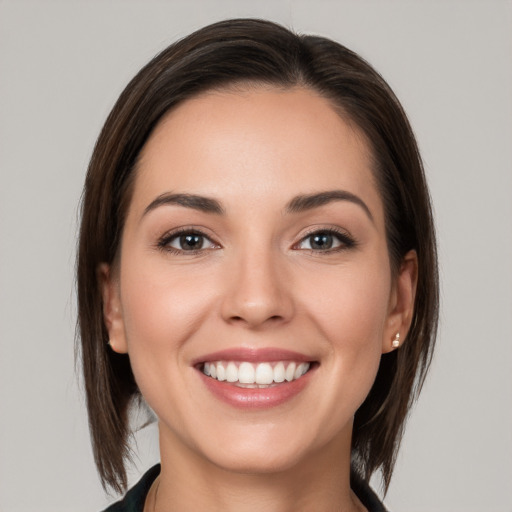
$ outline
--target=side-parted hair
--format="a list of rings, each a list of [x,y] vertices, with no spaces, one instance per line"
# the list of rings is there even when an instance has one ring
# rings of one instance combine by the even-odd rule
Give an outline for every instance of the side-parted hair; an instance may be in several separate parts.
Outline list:
[[[438,275],[435,236],[429,194],[417,145],[407,118],[397,98],[382,77],[362,58],[342,45],[322,37],[296,34],[272,22],[253,19],[233,19],[210,25],[169,46],[146,65],[125,88],[108,117],[96,143],[88,169],[81,203],[81,224],[77,259],[78,329],[90,427],[95,461],[104,487],[123,492],[127,485],[125,463],[130,456],[128,411],[141,397],[132,372],[128,355],[115,353],[108,345],[108,333],[104,322],[102,296],[98,273],[100,263],[114,264],[119,251],[121,235],[131,198],[138,155],[163,116],[180,103],[209,90],[256,84],[287,88],[300,87],[312,90],[328,100],[344,119],[355,124],[365,136],[372,152],[373,170],[384,205],[387,241],[392,271],[396,274],[406,253],[414,248],[418,257],[418,281],[412,324],[405,343],[399,349],[383,355],[375,382],[368,396],[355,415],[352,445],[352,468],[366,482],[376,470],[381,470],[386,491],[390,481],[408,412],[421,388],[432,357],[438,323]]]

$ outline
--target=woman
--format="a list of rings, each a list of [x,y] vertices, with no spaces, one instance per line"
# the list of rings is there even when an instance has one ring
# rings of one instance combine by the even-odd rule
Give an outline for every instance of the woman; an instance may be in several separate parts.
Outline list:
[[[299,36],[273,23],[256,20],[228,20],[205,28],[170,46],[143,68],[122,93],[100,135],[88,170],[83,198],[78,265],[79,322],[90,425],[96,462],[104,486],[126,491],[125,461],[129,455],[128,411],[145,400],[158,417],[161,462],[110,511],[260,510],[281,511],[385,510],[367,483],[374,472],[381,469],[385,488],[389,485],[406,415],[423,382],[430,361],[436,332],[438,299],[436,251],[429,196],[415,140],[401,106],[383,79],[361,58],[337,43],[316,36]]]

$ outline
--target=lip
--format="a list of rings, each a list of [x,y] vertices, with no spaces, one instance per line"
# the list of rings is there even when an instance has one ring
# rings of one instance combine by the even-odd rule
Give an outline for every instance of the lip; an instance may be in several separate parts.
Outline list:
[[[234,348],[213,352],[197,358],[192,363],[193,366],[212,361],[244,361],[256,363],[261,362],[295,361],[300,362],[313,362],[312,358],[300,353],[283,349],[273,348],[262,348],[258,349],[246,348]]]
[[[218,399],[235,408],[251,410],[261,410],[279,406],[293,399],[308,385],[317,368],[317,364],[308,356],[292,351],[274,348],[251,349],[246,347],[219,351],[207,354],[196,359],[193,364],[206,388]],[[225,381],[220,381],[205,375],[202,371],[202,364],[211,361],[245,361],[254,363],[263,362],[291,361],[312,363],[310,370],[298,379],[288,382],[287,381],[264,388],[244,388]]]

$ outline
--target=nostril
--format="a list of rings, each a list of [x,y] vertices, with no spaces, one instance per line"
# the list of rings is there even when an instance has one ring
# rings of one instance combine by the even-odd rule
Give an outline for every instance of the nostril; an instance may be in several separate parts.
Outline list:
[[[234,323],[241,323],[239,322],[250,324],[277,323],[283,321],[284,317],[280,315],[273,315],[266,318],[258,317],[260,318],[255,318],[251,316],[246,317],[238,315],[233,315],[228,319]]]

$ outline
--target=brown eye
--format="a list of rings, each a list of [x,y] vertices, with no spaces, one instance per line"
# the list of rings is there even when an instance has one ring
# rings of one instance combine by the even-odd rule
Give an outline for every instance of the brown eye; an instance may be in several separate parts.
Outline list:
[[[323,250],[332,249],[334,242],[334,238],[332,234],[326,233],[320,233],[309,236],[309,242],[311,249],[316,250]]]
[[[177,252],[191,252],[218,248],[219,247],[206,236],[200,232],[188,231],[182,231],[182,232],[171,234],[162,239],[159,245],[162,249],[166,249]]]
[[[203,248],[204,242],[204,238],[202,235],[194,234],[185,234],[187,235],[182,235],[176,238],[175,242],[170,244],[171,246],[175,247],[174,243],[179,246],[175,248],[187,251],[192,250],[198,250]]]
[[[346,234],[334,231],[329,230],[325,231],[317,231],[308,235],[301,240],[296,248],[319,252],[329,252],[352,247],[355,245],[355,241]]]

